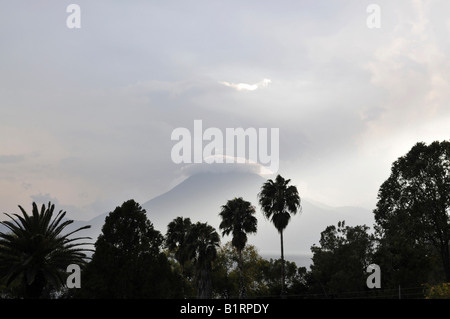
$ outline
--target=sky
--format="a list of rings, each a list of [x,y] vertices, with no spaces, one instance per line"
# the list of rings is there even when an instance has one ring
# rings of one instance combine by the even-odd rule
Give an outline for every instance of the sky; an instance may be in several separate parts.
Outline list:
[[[196,169],[187,164],[172,162],[171,151],[176,142],[171,139],[172,131],[181,127],[194,132],[194,120],[201,120],[205,128],[279,128],[279,174],[297,184],[300,196],[333,206],[358,206],[375,209],[378,189],[388,177],[392,163],[408,152],[415,143],[449,139],[450,126],[450,2],[443,0],[362,1],[358,0],[310,1],[218,1],[214,0],[170,1],[81,1],[1,0],[0,9],[0,212],[17,213],[19,204],[30,211],[32,202],[45,203],[52,201],[72,218],[86,220],[113,209],[130,198],[142,203],[167,191]],[[367,9],[372,3],[379,7],[379,28],[368,27],[374,12]],[[78,21],[66,7],[73,3],[80,9]],[[79,28],[69,28],[68,20],[79,22]]]

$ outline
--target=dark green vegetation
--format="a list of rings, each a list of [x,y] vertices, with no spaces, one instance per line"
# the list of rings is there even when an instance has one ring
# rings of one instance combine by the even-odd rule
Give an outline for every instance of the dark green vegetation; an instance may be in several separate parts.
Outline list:
[[[252,215],[255,214],[255,209],[250,202],[245,201],[241,198],[236,198],[232,200],[229,200],[226,205],[222,206],[222,210],[220,214],[222,221],[219,227],[223,231],[223,235],[228,235],[232,232],[232,246],[236,249],[238,256],[239,279],[240,289],[239,298],[245,298],[245,288],[243,274],[243,261],[242,252],[247,242],[247,233],[256,233],[257,229],[257,219]]]
[[[373,233],[367,225],[348,226],[344,221],[329,226],[322,232],[319,244],[312,247],[312,264],[309,270],[284,259],[283,232],[295,214],[301,210],[300,196],[296,187],[279,175],[263,184],[258,197],[261,211],[280,234],[281,258],[268,260],[261,257],[256,247],[247,244],[247,235],[257,232],[256,208],[242,198],[229,199],[217,212],[222,220],[219,227],[223,236],[231,235],[231,242],[221,244],[219,234],[212,226],[202,222],[192,222],[189,218],[179,217],[170,222],[164,235],[154,228],[145,211],[133,200],[128,200],[108,215],[95,245],[92,256],[87,257],[87,246],[78,241],[84,237],[72,237],[82,228],[69,233],[63,231],[72,221],[63,219],[65,213],[61,212],[52,220],[54,207],[50,204],[39,211],[34,202],[32,215],[28,215],[21,207],[22,215],[8,215],[12,220],[2,222],[8,229],[8,233],[0,233],[0,297],[15,298],[179,298],[422,298],[428,295],[444,296],[447,285],[437,285],[450,281],[449,245],[450,241],[450,142],[444,141],[430,144],[418,143],[405,155],[393,163],[390,176],[380,187],[377,206],[374,211],[375,221]],[[70,264],[81,265],[81,289],[68,289],[65,285],[67,276],[66,267]],[[367,267],[374,263],[380,266],[382,289],[371,289],[366,286]]]
[[[300,198],[296,187],[289,184],[291,180],[286,180],[278,174],[275,181],[270,179],[262,186],[261,191],[258,195],[259,199],[259,203],[266,218],[272,222],[280,235],[281,249],[281,270],[282,274],[281,283],[281,294],[284,295],[286,293],[285,288],[285,275],[283,237],[283,232],[290,220],[291,214],[295,215],[300,207]]]
[[[44,296],[48,296],[51,289],[58,288],[65,284],[66,269],[69,264],[77,264],[81,266],[85,264],[85,249],[81,247],[84,243],[76,242],[85,237],[70,238],[71,235],[89,226],[80,228],[62,236],[62,230],[74,221],[64,220],[65,212],[60,211],[53,220],[54,205],[49,204],[47,208],[43,204],[40,211],[34,202],[31,216],[21,207],[22,216],[14,213],[15,220],[11,215],[7,215],[13,220],[1,222],[11,231],[7,233],[0,233],[0,272],[2,283],[9,287],[8,294],[26,298],[38,298]]]
[[[82,287],[78,293],[80,297],[93,298],[141,298],[180,297],[178,286],[180,283],[179,276],[172,271],[168,259],[161,249],[164,239],[160,232],[154,229],[145,212],[135,201],[129,200],[118,207],[106,217],[102,231],[95,244],[95,252],[82,275]]]

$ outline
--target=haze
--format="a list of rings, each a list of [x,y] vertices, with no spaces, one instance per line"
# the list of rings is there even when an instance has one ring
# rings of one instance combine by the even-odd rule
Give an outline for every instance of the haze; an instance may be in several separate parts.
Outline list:
[[[178,127],[193,129],[194,120],[202,120],[205,127],[230,128],[280,128],[280,173],[298,187],[301,196],[332,206],[359,206],[373,210],[380,185],[389,176],[391,163],[406,153],[417,142],[449,139],[450,63],[448,58],[450,47],[450,3],[444,0],[414,1],[376,1],[381,8],[381,29],[369,29],[366,23],[368,2],[358,0],[334,1],[135,1],[74,1],[81,7],[81,29],[69,29],[66,25],[68,1],[3,1],[0,5],[0,188],[1,212],[18,212],[17,206],[30,207],[32,201],[47,203],[50,199],[60,209],[67,210],[70,218],[87,220],[116,207],[131,198],[142,203],[165,192],[185,178],[188,171],[171,160],[171,132]]]

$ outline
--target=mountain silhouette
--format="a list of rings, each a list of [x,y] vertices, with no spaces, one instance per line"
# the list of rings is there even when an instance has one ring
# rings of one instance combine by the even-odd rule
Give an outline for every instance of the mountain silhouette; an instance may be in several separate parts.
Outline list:
[[[222,205],[235,197],[241,197],[245,200],[250,201],[256,208],[256,216],[258,220],[258,232],[254,235],[249,235],[249,244],[255,245],[263,257],[269,258],[280,258],[280,240],[279,235],[272,223],[263,216],[257,201],[257,195],[266,179],[254,173],[243,173],[233,172],[219,173],[210,172],[193,175],[166,193],[147,202],[142,205],[147,212],[149,218],[154,224],[156,228],[165,233],[168,223],[178,216],[189,217],[192,222],[200,221],[207,222],[219,231],[220,220],[219,213]],[[332,207],[302,198],[302,211],[292,217],[290,222],[284,232],[284,241],[286,260],[296,261],[298,265],[309,266],[311,255],[310,247],[314,244],[319,244],[320,234],[328,225],[336,225],[340,220],[345,220],[348,226],[365,224],[371,228],[373,224],[373,216],[370,210],[357,207]],[[228,236],[222,239],[223,244],[232,238]],[[298,189],[301,197],[302,197],[302,190]],[[295,185],[295,181],[291,181],[291,185]]]
[[[248,236],[248,244],[255,245],[262,257],[269,258],[280,258],[280,240],[279,235],[272,223],[263,216],[257,201],[257,195],[266,179],[254,173],[236,172],[204,172],[192,175],[168,191],[146,202],[140,204],[146,211],[148,217],[156,229],[165,235],[168,223],[178,216],[189,217],[193,223],[198,221],[205,222],[216,228],[217,232],[222,235],[219,228],[220,220],[219,214],[221,207],[229,200],[239,196],[250,202],[256,207],[256,216],[258,220],[258,232]],[[328,225],[336,225],[338,221],[345,220],[348,226],[360,225],[364,224],[372,228],[374,221],[372,212],[367,209],[356,207],[331,207],[303,198],[301,188],[299,188],[302,210],[291,218],[290,222],[284,232],[284,247],[286,260],[295,261],[298,266],[309,266],[311,262],[311,246],[319,243],[321,233]],[[100,233],[106,217],[110,212],[106,212],[88,221],[76,221],[68,227],[68,231],[85,225],[91,225],[91,228],[78,233],[78,236],[90,236],[94,243]],[[230,236],[220,238],[223,244],[231,240]],[[5,230],[0,224],[0,232]],[[291,181],[291,185],[296,185],[295,181]]]
[[[147,212],[149,218],[157,229],[165,233],[168,223],[178,216],[189,217],[192,222],[207,222],[218,230],[220,222],[219,214],[222,205],[225,205],[227,201],[236,197],[241,197],[255,205],[257,194],[265,179],[256,174],[231,172],[221,173],[204,172],[191,176],[167,192],[148,201],[141,205]]]

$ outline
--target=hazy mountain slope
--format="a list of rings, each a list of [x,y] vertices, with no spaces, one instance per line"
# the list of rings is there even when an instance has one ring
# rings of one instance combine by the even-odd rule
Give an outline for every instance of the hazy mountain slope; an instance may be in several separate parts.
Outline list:
[[[219,231],[220,219],[218,215],[222,206],[230,199],[241,197],[249,201],[256,207],[258,222],[258,234],[249,236],[249,243],[255,245],[262,256],[267,257],[279,258],[280,252],[280,242],[279,235],[273,225],[262,216],[257,200],[257,195],[266,179],[258,175],[249,173],[226,172],[228,173],[199,173],[188,178],[167,192],[144,203],[140,203],[147,213],[149,219],[162,234],[166,233],[168,223],[178,216],[189,217],[192,222],[207,222]],[[369,227],[373,227],[373,215],[371,211],[356,207],[331,207],[302,198],[302,212],[292,217],[291,221],[284,232],[284,243],[286,259],[295,261],[300,265],[309,266],[311,254],[310,247],[314,244],[318,244],[321,232],[329,225],[336,225],[338,221],[345,220],[348,226],[365,224]],[[100,233],[106,217],[109,212],[100,215],[88,221],[76,221],[68,228],[73,229],[89,224],[91,228],[77,233],[78,236],[90,236],[94,243]],[[230,237],[222,238],[222,243],[229,241]],[[302,197],[302,189],[298,190]],[[0,232],[4,229],[0,224]]]
[[[169,191],[141,205],[147,212],[149,218],[154,224],[156,228],[165,233],[168,223],[178,216],[190,217],[193,222],[207,222],[218,229],[220,220],[218,215],[222,206],[229,200],[235,197],[242,197],[246,200],[250,201],[254,206],[256,203],[256,195],[265,180],[258,175],[247,173],[200,173],[190,177]]]
[[[279,235],[273,225],[262,216],[257,200],[257,195],[265,179],[258,175],[249,173],[202,173],[190,177],[166,193],[141,205],[147,212],[149,218],[154,224],[156,228],[165,233],[168,223],[178,216],[189,217],[194,222],[198,221],[207,222],[219,231],[220,219],[218,215],[220,208],[226,201],[235,197],[242,197],[250,202],[256,207],[258,222],[258,234],[249,236],[249,243],[255,245],[263,256],[279,258],[280,244]],[[317,205],[303,198],[302,203],[302,212],[293,217],[284,234],[286,258],[296,261],[301,264],[309,264],[309,258],[311,254],[310,247],[314,244],[318,244],[320,233],[329,225],[336,224],[341,220],[346,220],[347,225],[365,224],[372,227],[373,219],[371,211],[356,207],[347,207],[335,208],[322,205]],[[229,237],[221,239],[223,243],[231,239]]]

